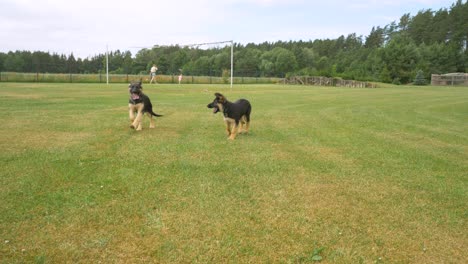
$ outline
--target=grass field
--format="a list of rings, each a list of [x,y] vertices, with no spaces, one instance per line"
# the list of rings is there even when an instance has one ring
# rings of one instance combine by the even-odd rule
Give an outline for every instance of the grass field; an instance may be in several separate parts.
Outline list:
[[[235,86],[233,90],[224,85],[145,85],[145,90],[152,100],[156,112],[165,116],[156,120],[156,129],[149,129],[147,118],[142,132],[130,130],[127,109],[127,85],[0,83],[0,162],[0,263],[313,263],[319,261],[323,263],[466,263],[468,256],[468,88],[403,86],[374,89],[361,89],[271,85]],[[215,115],[205,106],[214,99],[213,92],[222,92],[229,99],[248,98],[253,105],[250,135],[240,135],[235,141],[227,141],[221,114]]]

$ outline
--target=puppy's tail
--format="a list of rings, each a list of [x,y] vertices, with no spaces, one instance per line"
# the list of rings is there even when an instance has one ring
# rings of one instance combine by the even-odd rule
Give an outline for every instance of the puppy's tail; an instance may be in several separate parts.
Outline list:
[[[153,112],[152,110],[151,113],[153,116],[160,117],[164,116]]]

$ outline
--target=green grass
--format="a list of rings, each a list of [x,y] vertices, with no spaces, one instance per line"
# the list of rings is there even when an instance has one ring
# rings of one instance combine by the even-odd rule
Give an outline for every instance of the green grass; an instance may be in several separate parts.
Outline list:
[[[376,89],[361,89],[271,85],[251,85],[230,87],[221,85],[145,85],[145,91],[151,98],[156,112],[165,115],[156,120],[156,129],[148,129],[149,123],[145,118],[143,131],[130,130],[127,109],[127,85],[0,83],[0,163],[0,263],[152,263],[312,263],[320,260],[326,263],[464,263],[468,258],[467,212],[468,154],[468,89],[461,87],[392,87]],[[250,100],[253,106],[250,135],[240,135],[235,141],[227,141],[221,114],[213,115],[206,105],[214,99],[213,92],[221,92],[232,101],[242,97]]]

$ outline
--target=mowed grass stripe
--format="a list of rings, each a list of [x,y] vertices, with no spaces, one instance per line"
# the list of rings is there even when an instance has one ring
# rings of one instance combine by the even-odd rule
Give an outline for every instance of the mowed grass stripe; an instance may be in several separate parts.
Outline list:
[[[380,89],[360,89],[270,85],[225,86],[209,85],[144,85],[144,91],[151,97],[155,112],[165,115],[156,119],[156,129],[149,129],[147,119],[141,132],[130,130],[127,110],[128,94],[126,85],[0,83],[1,150],[0,227],[0,256],[4,263],[35,262],[98,262],[132,263],[147,262],[177,263],[192,262],[210,263],[229,262],[312,262],[320,257],[325,261],[334,263],[385,262],[422,263],[435,262],[463,263],[468,257],[464,249],[467,245],[466,224],[468,153],[468,89],[461,87],[392,87]],[[213,115],[206,105],[214,99],[214,92],[222,92],[230,101],[245,97],[253,104],[251,133],[228,142],[221,114]]]

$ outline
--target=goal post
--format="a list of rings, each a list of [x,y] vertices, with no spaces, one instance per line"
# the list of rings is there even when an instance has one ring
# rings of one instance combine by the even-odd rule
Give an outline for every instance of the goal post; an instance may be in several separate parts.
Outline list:
[[[234,43],[232,39],[231,42],[231,78],[230,87],[232,91],[233,83],[233,53]]]
[[[181,47],[197,47],[201,46],[210,45],[225,44],[230,43],[231,47],[230,62],[230,85],[231,91],[233,87],[234,69],[234,42],[233,40],[229,40],[227,41],[212,42],[204,43],[200,43],[184,45],[178,45]],[[106,46],[106,71],[107,81],[108,79],[109,81],[109,76],[108,67],[109,69],[108,62],[108,46]],[[152,47],[134,47],[132,48],[146,49],[150,49],[154,47],[165,47],[168,45],[156,45]]]
[[[230,85],[231,91],[233,87],[233,83],[234,65],[233,63],[234,59],[234,41],[232,40],[228,40],[230,41],[223,41],[215,42],[203,43],[184,45],[181,46],[184,47],[197,47],[206,45],[210,45],[223,44],[229,43],[231,44],[230,69]]]

